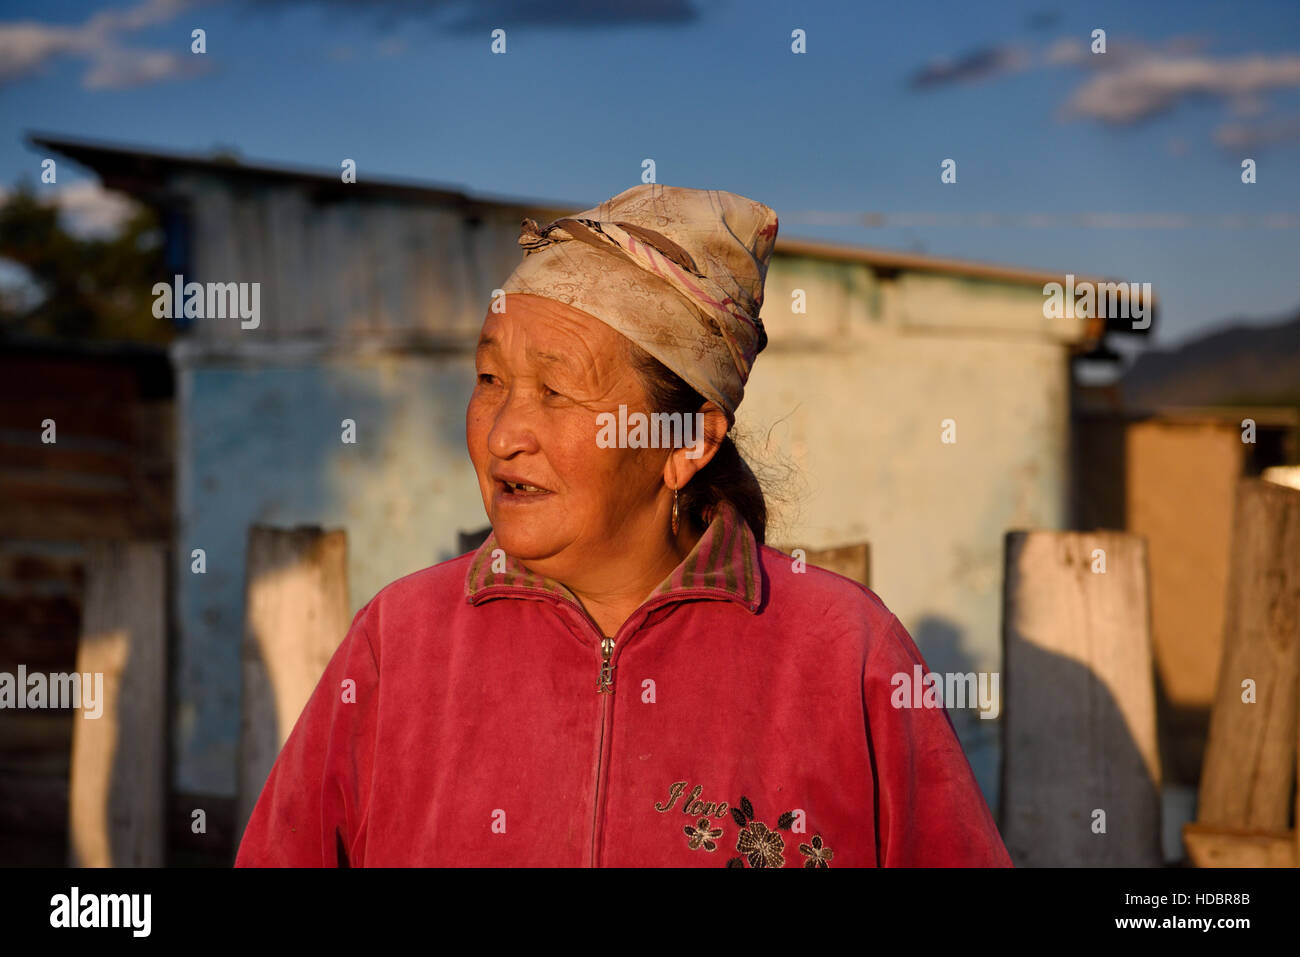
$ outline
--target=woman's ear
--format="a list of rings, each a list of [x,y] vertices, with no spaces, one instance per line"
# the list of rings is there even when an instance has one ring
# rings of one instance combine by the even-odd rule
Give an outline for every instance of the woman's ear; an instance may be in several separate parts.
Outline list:
[[[665,482],[669,487],[679,489],[686,485],[698,471],[704,468],[716,453],[727,435],[729,424],[725,413],[714,403],[706,401],[695,414],[683,414],[682,433],[684,447],[672,450],[666,461],[664,471]]]

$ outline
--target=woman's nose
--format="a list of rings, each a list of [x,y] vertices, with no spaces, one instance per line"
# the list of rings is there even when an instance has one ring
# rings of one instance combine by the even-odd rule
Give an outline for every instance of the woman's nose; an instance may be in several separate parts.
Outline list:
[[[493,423],[487,438],[489,451],[496,457],[505,459],[517,454],[535,452],[539,447],[538,437],[535,430],[536,424],[532,403],[519,390],[511,389],[505,400],[496,411]]]

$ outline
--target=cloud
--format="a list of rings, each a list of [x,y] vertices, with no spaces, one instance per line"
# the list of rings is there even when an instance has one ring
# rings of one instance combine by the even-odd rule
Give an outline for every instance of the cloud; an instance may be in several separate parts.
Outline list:
[[[78,28],[53,27],[29,21],[0,24],[0,83],[7,83],[36,72],[49,60],[56,56],[71,53],[88,51],[94,47]]]
[[[119,89],[149,84],[181,77],[196,75],[204,70],[207,61],[187,55],[181,55],[168,51],[112,50],[99,55],[83,78],[83,86],[88,89]]]
[[[1183,101],[1195,97],[1208,97],[1225,101],[1240,111],[1259,111],[1258,96],[1269,90],[1300,86],[1300,55],[1254,55],[1231,60],[1206,57],[1178,56],[1149,52],[1142,56],[1130,57],[1113,69],[1102,69],[1077,89],[1066,106],[1067,116],[1092,118],[1106,123],[1126,125],[1149,119],[1169,111]]]
[[[1025,51],[1016,47],[1003,46],[977,48],[956,58],[941,57],[932,60],[909,79],[908,87],[918,90],[950,85],[967,84],[1019,71],[1029,65],[1031,59]]]
[[[1050,45],[1044,53],[1043,62],[1049,65],[1084,65],[1091,55],[1088,45],[1076,38],[1060,38]]]
[[[1218,103],[1232,119],[1214,130],[1214,140],[1225,149],[1237,150],[1272,146],[1300,139],[1297,117],[1272,117],[1268,94],[1280,90],[1300,88],[1300,54],[1288,53],[1217,57],[1207,53],[1208,39],[1198,35],[1172,36],[1156,46],[1122,38],[1109,38],[1106,52],[1093,54],[1088,37],[1060,37],[1031,52],[1012,46],[984,46],[954,59],[936,59],[908,79],[913,90],[971,83],[1012,72],[1063,70],[1085,71],[1058,115],[1063,120],[1089,119],[1112,126],[1135,126],[1154,119],[1193,99]],[[1167,144],[1174,155],[1186,155],[1189,146],[1181,140]]]
[[[88,68],[81,79],[86,89],[111,89],[157,82],[200,72],[204,64],[171,51],[125,49],[120,42],[121,35],[135,32],[171,20],[192,5],[191,0],[143,0],[133,6],[102,11],[77,26],[58,26],[29,21],[0,22],[0,87],[39,73],[51,61],[64,55],[88,60]]]
[[[54,193],[53,200],[59,207],[65,226],[70,232],[83,237],[112,235],[133,212],[134,206],[123,194],[105,189],[95,180],[84,180],[61,187]]]
[[[134,211],[134,203],[124,194],[104,189],[97,180],[82,180],[59,186],[40,186],[36,194],[40,201],[58,207],[63,226],[72,234],[85,238],[113,235]],[[8,198],[9,192],[0,187],[0,204]]]
[[[1292,115],[1252,124],[1242,123],[1233,123],[1221,125],[1215,130],[1214,139],[1221,146],[1230,151],[1246,151],[1293,142],[1300,141],[1300,115]]]

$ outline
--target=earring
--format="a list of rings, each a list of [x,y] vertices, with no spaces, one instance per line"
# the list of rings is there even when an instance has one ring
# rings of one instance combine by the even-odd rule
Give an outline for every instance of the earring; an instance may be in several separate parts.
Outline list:
[[[678,534],[678,490],[674,488],[674,498],[671,516],[671,529],[674,537]]]

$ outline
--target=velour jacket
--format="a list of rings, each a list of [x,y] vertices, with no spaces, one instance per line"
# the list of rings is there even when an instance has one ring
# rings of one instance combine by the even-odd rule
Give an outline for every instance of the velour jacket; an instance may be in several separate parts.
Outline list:
[[[612,636],[606,637],[565,586],[532,573],[488,538],[479,549],[391,583],[359,611],[273,766],[242,839],[235,866],[804,866],[1010,866],[1009,858],[945,710],[892,706],[893,676],[928,668],[904,627],[869,588],[759,544],[737,511],[723,504],[691,554]]]

